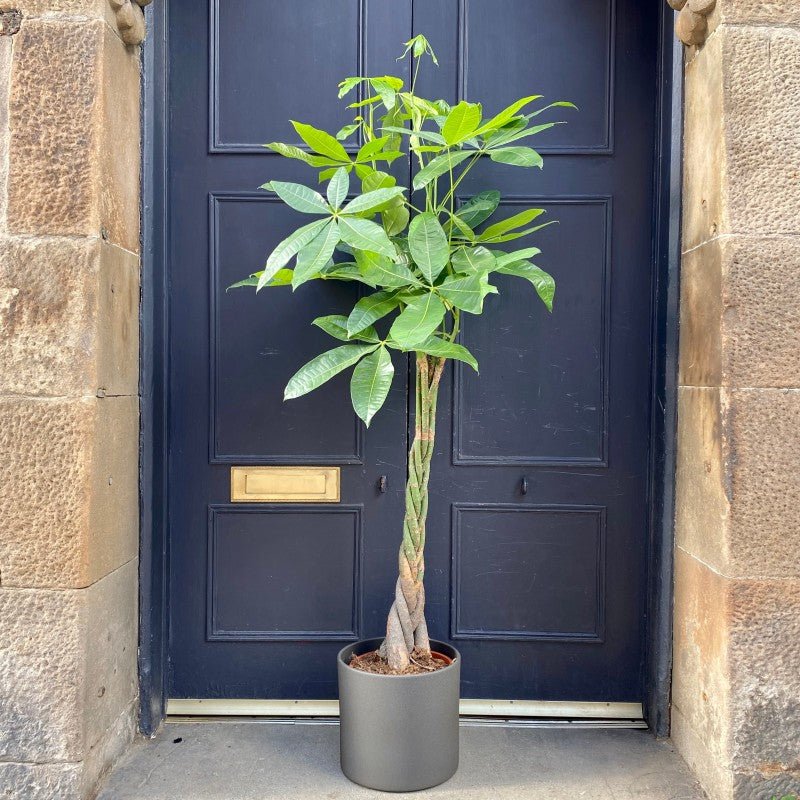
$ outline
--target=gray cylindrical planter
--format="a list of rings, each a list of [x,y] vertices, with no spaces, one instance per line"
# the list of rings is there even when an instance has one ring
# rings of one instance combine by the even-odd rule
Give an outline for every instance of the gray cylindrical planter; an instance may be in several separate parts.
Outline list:
[[[449,779],[457,770],[459,758],[459,709],[460,653],[446,644],[431,640],[432,649],[453,659],[452,665],[427,674],[398,676],[373,674],[350,668],[348,663],[353,653],[360,655],[378,648],[383,639],[371,639],[350,645],[341,650],[337,659],[340,709],[340,753],[342,770],[349,779],[368,788],[396,792],[416,791],[437,785]]]

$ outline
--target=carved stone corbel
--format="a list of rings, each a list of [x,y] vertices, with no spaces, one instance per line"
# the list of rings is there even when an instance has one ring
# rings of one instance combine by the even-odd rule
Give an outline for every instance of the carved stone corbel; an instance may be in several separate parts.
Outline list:
[[[678,12],[675,27],[676,35],[687,46],[698,46],[704,44],[708,31],[707,17],[713,10],[716,4],[716,0],[667,0],[668,4]]]
[[[153,0],[110,0],[111,6],[114,10],[118,29],[121,37],[126,44],[135,46],[141,44],[144,40],[146,31],[143,8],[150,4]]]

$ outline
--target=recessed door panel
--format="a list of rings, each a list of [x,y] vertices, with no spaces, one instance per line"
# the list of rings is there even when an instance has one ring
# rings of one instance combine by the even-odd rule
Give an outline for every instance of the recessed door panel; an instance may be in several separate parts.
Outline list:
[[[553,314],[544,313],[533,286],[511,277],[498,275],[492,279],[500,293],[487,301],[485,313],[479,317],[465,316],[461,341],[473,352],[481,366],[480,374],[457,364],[454,403],[454,461],[458,464],[603,464],[606,457],[606,385],[608,346],[608,300],[611,277],[611,201],[609,197],[531,198],[502,203],[499,213],[509,216],[527,207],[543,207],[558,224],[542,230],[535,239],[542,252],[536,263],[555,277],[558,286]]]
[[[303,287],[302,293],[293,298],[290,286],[256,293],[251,289],[225,291],[228,287],[262,266],[267,253],[307,219],[267,193],[247,193],[215,193],[210,199],[210,238],[213,365],[211,440],[213,461],[232,463],[358,463],[363,459],[361,427],[351,408],[340,400],[348,392],[346,375],[339,376],[318,391],[290,403],[284,402],[282,388],[301,365],[331,346],[331,337],[308,324],[314,317],[346,311],[359,296],[351,285],[311,282]]]
[[[265,142],[280,141],[306,148],[291,126],[289,120],[314,121],[315,125],[334,132],[349,121],[349,114],[336,99],[335,87],[338,77],[361,74],[365,51],[364,0],[292,0],[291,4],[276,0],[213,0],[210,48],[211,73],[210,112],[211,150],[223,152],[259,152]]]
[[[556,3],[543,0],[460,0],[459,82],[462,96],[469,100],[486,102],[488,112],[495,113],[518,98],[543,93],[545,102],[568,100],[579,106],[581,112],[566,125],[547,132],[537,139],[535,146],[543,152],[609,152],[613,150],[615,38],[615,0],[566,0]]]
[[[453,507],[453,588],[451,634],[454,639],[602,642],[604,618],[605,532],[605,509],[598,507],[551,507],[505,504],[460,504]]]
[[[358,637],[360,626],[360,594],[361,511],[359,507],[338,507],[323,509],[266,509],[258,508],[242,509],[212,508],[209,517],[209,596],[207,634],[210,641],[338,640]]]

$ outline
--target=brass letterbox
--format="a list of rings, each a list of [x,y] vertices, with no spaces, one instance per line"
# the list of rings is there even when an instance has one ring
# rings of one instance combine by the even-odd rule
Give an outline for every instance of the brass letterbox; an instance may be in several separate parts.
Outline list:
[[[335,503],[340,501],[340,469],[336,467],[315,467],[309,466],[287,467],[260,466],[244,467],[231,467],[231,502],[305,503],[314,502]]]

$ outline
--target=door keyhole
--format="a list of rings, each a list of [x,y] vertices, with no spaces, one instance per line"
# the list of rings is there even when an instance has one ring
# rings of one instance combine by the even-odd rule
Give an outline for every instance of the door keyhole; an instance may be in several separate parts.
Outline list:
[[[388,480],[386,475],[382,475],[379,480],[378,486],[380,493],[386,493],[388,484]]]
[[[522,476],[520,488],[523,495],[527,495],[529,487],[528,479],[527,476]]]

